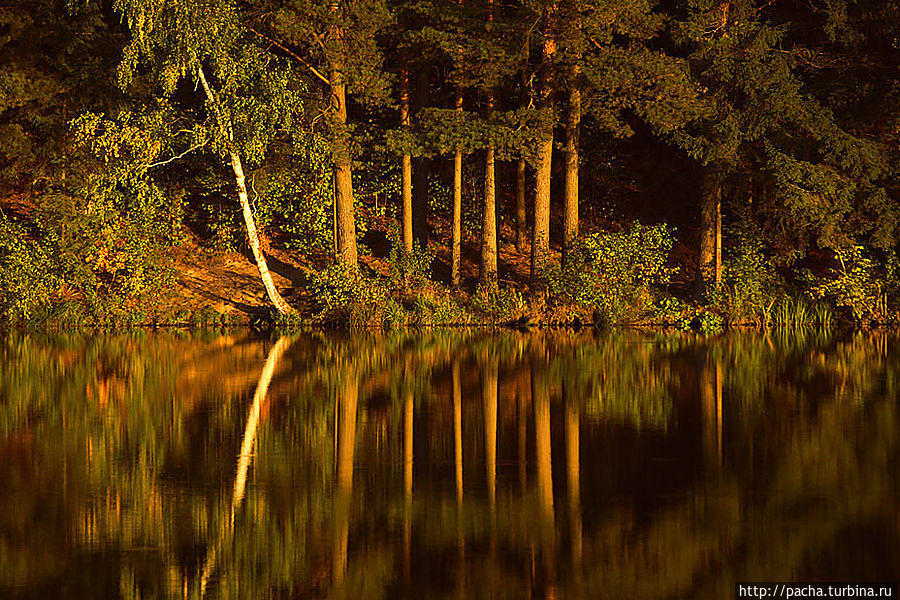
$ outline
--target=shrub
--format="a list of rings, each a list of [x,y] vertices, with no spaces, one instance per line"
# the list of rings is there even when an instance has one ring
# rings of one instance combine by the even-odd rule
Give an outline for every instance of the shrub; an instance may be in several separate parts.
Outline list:
[[[544,271],[544,281],[551,297],[594,310],[598,321],[614,323],[640,318],[653,307],[653,287],[669,284],[674,269],[665,266],[674,241],[671,229],[664,225],[644,226],[636,222],[630,229],[612,233],[598,233],[582,238],[571,252],[565,270],[550,264]]]
[[[50,258],[39,244],[27,238],[24,230],[0,214],[0,316],[2,321],[14,321],[32,319],[41,308],[46,306],[56,286]]]
[[[710,295],[710,301],[723,315],[729,323],[749,320],[763,323],[766,319],[766,314],[773,301],[778,286],[778,279],[770,260],[763,254],[761,241],[757,237],[738,231],[736,235],[737,243],[733,250],[729,252],[723,265],[723,281]]]
[[[873,260],[864,255],[862,246],[851,246],[843,249],[835,249],[835,255],[839,263],[839,268],[832,270],[832,278],[813,285],[810,291],[812,298],[828,300],[836,306],[848,309],[856,322],[865,322],[872,319],[881,319],[885,317],[883,303],[883,292],[882,285],[876,274],[876,266]]]
[[[379,326],[392,326],[401,324],[405,321],[404,310],[391,296],[388,290],[381,281],[363,276],[359,271],[337,263],[311,276],[310,287],[318,304],[314,319],[322,323],[339,323],[354,327]]]
[[[478,285],[471,299],[471,307],[474,312],[493,323],[506,323],[511,322],[525,315],[527,311],[527,303],[520,292],[512,288],[495,288]]]
[[[391,249],[388,256],[390,287],[397,293],[428,288],[432,286],[431,277],[431,266],[435,258],[434,254],[426,249],[422,249],[418,242],[414,242],[413,252],[406,252],[403,247],[398,227],[394,223],[388,231],[388,238],[391,244]]]

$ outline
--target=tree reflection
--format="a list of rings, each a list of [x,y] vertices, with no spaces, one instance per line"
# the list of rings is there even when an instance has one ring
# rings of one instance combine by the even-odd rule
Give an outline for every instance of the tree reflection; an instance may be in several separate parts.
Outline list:
[[[729,334],[713,340],[639,333],[502,333],[431,331],[342,336],[313,332],[274,342],[247,334],[216,335],[163,333],[98,336],[7,336],[0,347],[0,475],[7,484],[0,496],[0,597],[62,596],[173,597],[435,597],[479,595],[660,598],[729,596],[735,580],[775,580],[889,578],[900,564],[900,533],[896,528],[900,366],[896,337],[883,333],[826,337],[814,332]]]

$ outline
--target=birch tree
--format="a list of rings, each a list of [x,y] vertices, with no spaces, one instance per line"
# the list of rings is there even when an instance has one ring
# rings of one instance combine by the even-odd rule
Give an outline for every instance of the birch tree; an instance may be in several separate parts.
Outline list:
[[[114,7],[124,15],[132,36],[119,67],[119,84],[126,89],[134,82],[139,70],[145,67],[156,79],[164,95],[172,96],[181,80],[189,80],[205,102],[207,134],[232,169],[247,236],[261,279],[271,302],[282,315],[293,311],[275,287],[260,241],[247,190],[245,160],[262,161],[268,145],[278,130],[291,123],[294,107],[301,105],[299,97],[289,91],[290,72],[276,65],[248,39],[236,7],[227,1],[209,0],[204,2],[150,3],[139,0],[117,0]]]

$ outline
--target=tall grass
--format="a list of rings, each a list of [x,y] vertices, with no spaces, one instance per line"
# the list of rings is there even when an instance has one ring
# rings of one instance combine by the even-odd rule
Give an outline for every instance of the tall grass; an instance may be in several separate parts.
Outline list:
[[[833,319],[833,314],[829,305],[822,301],[811,304],[803,298],[784,296],[775,303],[770,314],[771,323],[775,328],[792,329],[811,327],[826,329],[830,327]]]

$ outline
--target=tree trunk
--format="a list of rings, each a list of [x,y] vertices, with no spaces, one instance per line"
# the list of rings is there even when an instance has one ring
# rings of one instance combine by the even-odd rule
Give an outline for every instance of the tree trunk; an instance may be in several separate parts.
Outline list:
[[[430,159],[422,157],[416,160],[415,168],[413,174],[413,237],[422,249],[427,247],[430,233],[428,225],[429,207],[429,199],[428,180],[431,164]],[[415,87],[415,111],[420,111],[428,106],[429,100],[429,64],[422,64],[417,68]]]
[[[453,193],[451,248],[452,252],[451,265],[451,284],[457,288],[460,284],[461,238],[462,182],[462,148],[457,146],[454,158]],[[461,115],[463,108],[463,97],[461,88],[457,88],[456,95],[456,112]]]
[[[497,277],[497,232],[496,209],[495,158],[495,150],[493,142],[489,142],[485,156],[485,175],[482,232],[480,283],[490,289],[496,289],[498,284]],[[487,114],[489,119],[493,111],[494,97],[492,92],[487,96]]]
[[[343,81],[342,66],[337,59],[333,59],[330,66],[330,87],[331,97],[335,110],[335,125],[338,130],[334,136],[332,152],[335,187],[335,207],[338,237],[338,254],[335,258],[337,262],[353,269],[357,267],[358,257],[355,222],[355,214],[350,153],[349,135],[346,131],[347,118],[346,95],[346,87]],[[342,36],[340,30],[337,35]]]
[[[569,109],[566,127],[565,165],[564,220],[562,254],[562,265],[564,269],[578,234],[579,222],[579,159],[578,150],[579,127],[581,116],[581,93],[577,79],[579,72],[578,64],[572,67],[569,85]]]
[[[515,243],[517,251],[520,253],[525,253],[527,242],[527,224],[526,201],[526,162],[524,158],[519,158],[517,162],[516,181],[516,239]]]
[[[198,66],[197,74],[214,114],[218,127],[226,140],[230,163],[234,174],[249,243],[257,265],[260,275],[268,296],[272,303],[281,314],[286,314],[294,312],[280,294],[275,286],[270,273],[265,256],[261,249],[254,217],[249,202],[246,185],[246,181],[241,159],[233,140],[233,130],[230,122],[220,110],[215,97],[205,77],[202,67]]]
[[[721,209],[721,168],[717,165],[711,164],[704,170],[700,208],[699,253],[698,270],[696,284],[696,295],[698,299],[705,299],[713,286],[719,283],[716,278],[716,244],[718,213]]]
[[[404,153],[402,157],[401,174],[402,218],[402,241],[404,249],[407,253],[411,253],[413,249],[412,187],[412,161],[410,153]],[[401,70],[400,83],[400,115],[401,127],[405,130],[410,130],[409,95],[409,78],[408,71],[405,67]]]
[[[533,285],[548,258],[549,254],[550,194],[553,141],[553,127],[551,122],[544,126],[538,145],[538,157],[537,161],[531,260],[531,277]],[[556,48],[556,42],[553,33],[553,21],[555,17],[555,7],[549,7],[544,16],[544,41],[542,46],[540,104],[541,109],[550,109],[552,104],[552,63]]]

